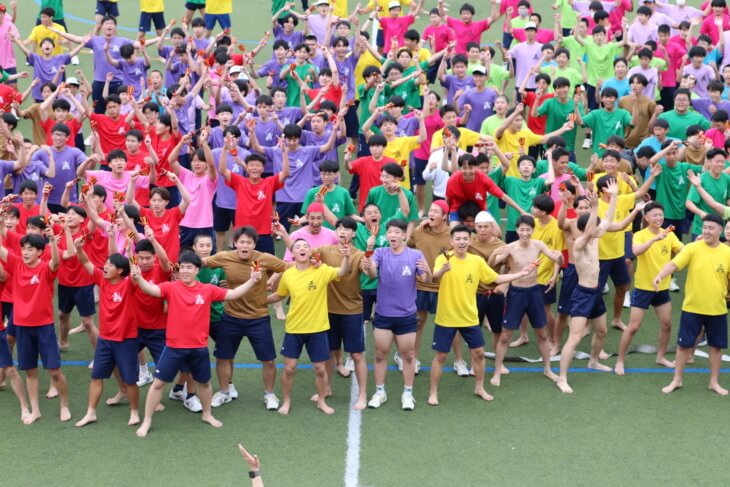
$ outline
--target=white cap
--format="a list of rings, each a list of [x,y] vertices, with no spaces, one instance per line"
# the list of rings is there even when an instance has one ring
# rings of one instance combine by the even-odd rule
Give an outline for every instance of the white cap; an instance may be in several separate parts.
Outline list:
[[[686,0],[676,0],[676,3],[678,6],[682,6],[686,4]]]
[[[229,70],[229,74],[236,74],[236,73],[240,74],[242,71],[242,70],[241,66],[233,65]]]
[[[316,4],[316,6],[325,5],[329,6],[329,1],[327,0],[319,0]]]
[[[527,22],[525,25],[524,30],[532,29],[537,30],[537,26],[535,22]]]
[[[398,0],[393,0],[389,2],[388,6],[388,10],[395,8],[401,8],[401,2]]]
[[[80,86],[80,83],[78,79],[74,77],[69,77],[68,79],[67,77],[66,83],[69,85],[73,85]]]
[[[476,216],[474,222],[475,224],[484,223],[496,223],[496,221],[492,215],[489,212],[485,211],[480,211]]]

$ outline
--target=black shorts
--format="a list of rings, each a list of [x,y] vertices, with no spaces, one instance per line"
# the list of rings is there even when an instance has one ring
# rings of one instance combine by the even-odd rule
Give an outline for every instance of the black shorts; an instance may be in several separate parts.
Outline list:
[[[119,17],[119,11],[117,2],[112,2],[104,0],[97,0],[96,4],[95,15],[104,16]]]
[[[149,31],[153,22],[156,30],[163,30],[166,25],[165,23],[164,12],[157,12],[153,13],[145,12],[140,12],[139,28],[139,32],[145,33]]]

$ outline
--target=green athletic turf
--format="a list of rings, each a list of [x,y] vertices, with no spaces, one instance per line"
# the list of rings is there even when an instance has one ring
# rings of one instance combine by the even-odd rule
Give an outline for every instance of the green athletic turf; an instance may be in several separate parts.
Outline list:
[[[658,374],[630,374],[622,379],[611,374],[575,373],[569,378],[576,394],[566,398],[538,372],[516,373],[504,377],[502,388],[486,387],[497,399],[487,404],[472,395],[473,379],[460,378],[446,371],[441,382],[439,408],[427,407],[428,375],[426,370],[415,380],[416,411],[407,413],[400,410],[401,377],[391,370],[386,385],[390,400],[379,411],[363,411],[359,484],[365,486],[596,485],[719,485],[727,482],[722,428],[716,427],[727,419],[727,401],[706,390],[707,374],[687,374],[684,389],[666,397],[658,390],[672,378],[668,370],[660,369]],[[4,466],[0,485],[54,486],[247,485],[247,466],[234,447],[240,441],[260,456],[266,486],[334,487],[344,484],[350,381],[335,376],[330,404],[338,411],[332,417],[321,414],[308,400],[314,389],[313,371],[303,368],[295,378],[292,410],[288,418],[264,410],[261,400],[262,389],[260,369],[235,369],[234,379],[241,398],[214,411],[225,426],[216,431],[164,395],[167,411],[156,415],[149,438],[138,439],[127,425],[128,406],[106,407],[102,401],[116,392],[115,381],[108,381],[98,412],[99,423],[78,430],[72,426],[86,410],[89,370],[82,366],[64,367],[70,386],[71,423],[58,422],[58,401],[41,399],[42,419],[30,427],[20,424],[17,403],[10,389],[0,393],[0,425]],[[262,31],[269,29],[269,3],[235,0],[234,31],[242,38],[257,39]],[[65,361],[87,361],[93,355],[85,335],[71,336],[71,350],[62,356]],[[651,311],[633,344],[656,344],[657,321]],[[65,1],[67,16],[91,17],[95,3],[91,0]],[[29,0],[20,4],[18,26],[27,35],[38,8]],[[121,26],[134,27],[137,21],[136,1],[121,1]],[[626,368],[654,368],[654,355],[634,354],[627,358]],[[420,357],[427,366],[432,356],[429,346],[433,323],[429,319]],[[166,0],[168,18],[181,16],[183,0]],[[257,363],[246,342],[236,358],[239,364]],[[532,343],[509,354],[539,357],[531,332]],[[609,330],[606,351],[617,351],[619,331]],[[550,26],[552,13],[547,2],[534,2]],[[674,325],[677,326],[682,293],[674,293]],[[72,33],[82,34],[89,26],[68,19]],[[282,343],[283,323],[273,320],[276,344]],[[83,69],[91,80],[91,55],[82,53]],[[49,377],[41,371],[41,393],[45,393]],[[496,27],[484,39],[492,41],[500,34]],[[578,150],[580,161],[586,164],[589,152]],[[484,15],[487,2],[479,2],[476,9]],[[699,358],[694,367],[707,367],[707,360]],[[539,364],[507,364],[511,369]],[[587,338],[578,349],[589,351]],[[574,361],[573,367],[585,367],[585,361]],[[22,123],[23,132],[30,135],[29,125]],[[143,405],[147,388],[142,389],[140,401]],[[368,392],[374,391],[371,371]],[[371,334],[368,330],[368,349],[372,349]]]

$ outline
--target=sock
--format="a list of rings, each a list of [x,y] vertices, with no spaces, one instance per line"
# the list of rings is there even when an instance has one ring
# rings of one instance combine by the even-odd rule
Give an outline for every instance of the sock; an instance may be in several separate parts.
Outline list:
[[[407,394],[412,395],[413,386],[404,386],[404,393]]]
[[[184,386],[185,385],[175,384],[173,388],[173,392],[179,392],[183,390]]]
[[[195,393],[187,393],[186,398],[187,399],[189,399],[193,397],[194,395],[195,397]]]
[[[385,391],[384,384],[380,385],[376,385],[376,392],[385,393]]]

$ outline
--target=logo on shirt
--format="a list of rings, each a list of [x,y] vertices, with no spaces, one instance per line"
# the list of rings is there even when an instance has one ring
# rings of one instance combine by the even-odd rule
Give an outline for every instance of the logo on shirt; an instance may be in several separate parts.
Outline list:
[[[484,200],[482,193],[478,192],[474,195],[475,200],[480,201],[480,200]]]
[[[341,210],[340,205],[337,203],[336,203],[332,205],[331,211],[336,214],[337,212],[338,214]]]
[[[619,131],[622,130],[622,126],[621,121],[617,121],[615,125],[615,130]]]
[[[35,285],[40,284],[40,280],[37,274],[34,274],[30,280],[30,284],[32,285],[37,284]]]
[[[412,270],[410,266],[408,265],[406,265],[402,267],[402,276],[411,276],[412,274]]]
[[[265,194],[263,191],[259,190],[257,195],[257,199],[260,201],[266,199],[266,195]]]
[[[301,158],[297,158],[295,161],[294,166],[297,168],[301,168],[304,164],[303,160]]]
[[[215,274],[211,276],[210,284],[214,285],[218,285],[220,281],[218,275],[215,275]]]
[[[270,141],[273,140],[273,134],[271,132],[267,132],[265,139],[266,141]]]
[[[487,101],[485,101],[483,105],[483,110],[489,110],[493,107],[492,106],[491,102]]]
[[[677,184],[680,185],[684,185],[685,181],[683,176],[681,175],[680,174],[677,180]]]
[[[120,135],[124,135],[126,132],[126,131],[125,127],[120,127],[118,131],[119,136]]]
[[[473,283],[473,280],[472,275],[470,272],[468,275],[467,273],[466,281],[464,282],[469,283]]]
[[[168,224],[162,224],[161,231],[164,234],[166,234],[170,232],[170,228]]]
[[[241,170],[240,166],[236,165],[235,164],[231,170],[233,173],[240,174]]]
[[[661,254],[664,255],[668,254],[669,252],[666,245],[663,245],[661,249]]]
[[[725,270],[723,264],[719,264],[719,265],[716,270],[716,272],[721,273],[725,273]]]
[[[123,299],[121,294],[118,292],[114,292],[112,296],[112,300],[114,303],[118,303],[122,302]]]
[[[119,53],[120,49],[118,45],[113,45],[110,50],[113,52],[118,53]]]
[[[313,291],[317,289],[317,287],[314,281],[310,280],[308,284],[307,289],[309,291]]]
[[[536,196],[536,189],[535,187],[531,187],[529,191],[529,196],[533,198]]]
[[[198,305],[202,305],[206,303],[202,294],[197,294],[195,298],[195,304]]]
[[[64,161],[63,165],[62,166],[62,170],[70,170],[70,163],[69,165],[68,161]]]

